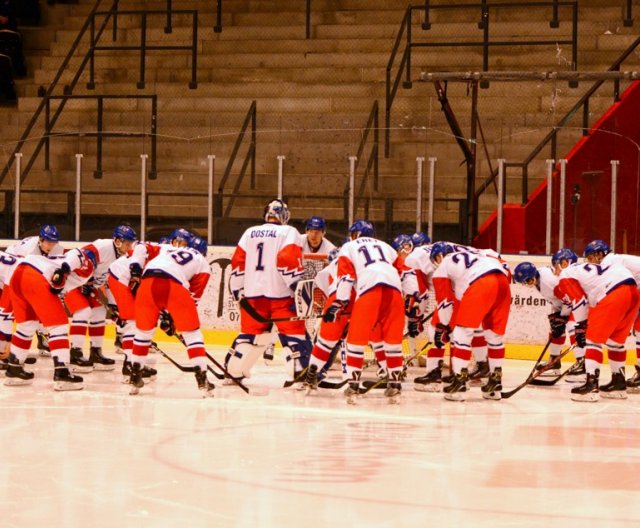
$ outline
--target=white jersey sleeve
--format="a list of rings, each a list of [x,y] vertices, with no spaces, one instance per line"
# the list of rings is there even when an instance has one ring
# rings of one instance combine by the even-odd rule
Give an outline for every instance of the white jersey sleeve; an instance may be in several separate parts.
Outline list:
[[[328,297],[335,292],[337,285],[337,259],[330,263],[318,273],[314,279],[317,287]]]
[[[570,314],[570,306],[563,303],[562,299],[557,297],[557,288],[560,280],[558,275],[556,275],[551,267],[547,266],[538,269],[540,280],[538,288],[541,295],[550,305],[549,313],[561,312],[563,316]]]

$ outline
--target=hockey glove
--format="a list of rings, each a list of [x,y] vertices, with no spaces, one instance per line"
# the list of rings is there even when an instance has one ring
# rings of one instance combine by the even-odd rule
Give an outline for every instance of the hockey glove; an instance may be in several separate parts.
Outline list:
[[[164,332],[169,336],[174,336],[176,331],[174,322],[172,316],[166,311],[161,311],[160,314],[160,329]]]
[[[576,324],[574,331],[575,331],[575,337],[576,343],[579,348],[584,348],[586,345],[586,339],[587,321],[585,320]]]
[[[555,312],[548,315],[550,327],[551,336],[554,338],[558,338],[562,337],[565,333],[566,329],[566,324],[568,320],[568,316],[564,316],[560,315],[560,312]]]
[[[438,348],[443,348],[445,344],[450,340],[449,336],[451,332],[451,328],[447,325],[441,323],[436,324],[436,330],[434,336],[434,345]]]
[[[323,316],[323,321],[327,323],[332,323],[336,321],[340,315],[340,313],[344,310],[347,305],[347,303],[343,301],[335,300],[329,307]]]
[[[135,262],[132,262],[129,267],[131,278],[133,280],[139,280],[142,276],[143,270],[139,263]]]
[[[63,262],[62,265],[53,272],[50,282],[51,282],[51,291],[56,294],[61,293],[66,281],[66,276],[71,272],[69,265],[65,262]]]
[[[94,294],[93,281],[91,278],[89,281],[81,286],[80,287],[80,291],[83,295],[87,297],[92,297]]]
[[[408,336],[414,338],[424,331],[424,326],[421,318],[418,317],[408,319]]]

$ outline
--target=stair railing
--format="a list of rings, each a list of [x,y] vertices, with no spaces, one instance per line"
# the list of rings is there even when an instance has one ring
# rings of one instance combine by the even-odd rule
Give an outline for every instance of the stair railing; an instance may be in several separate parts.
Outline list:
[[[236,178],[233,189],[223,213],[223,218],[227,219],[230,215],[245,175],[248,168],[250,168],[251,180],[251,189],[255,189],[256,164],[257,114],[257,103],[254,99],[251,104],[236,140],[229,159],[222,179],[219,184],[216,211],[222,211],[222,199],[224,195],[224,188],[230,176],[240,148],[250,128],[249,141],[249,146],[244,158],[241,169]]]

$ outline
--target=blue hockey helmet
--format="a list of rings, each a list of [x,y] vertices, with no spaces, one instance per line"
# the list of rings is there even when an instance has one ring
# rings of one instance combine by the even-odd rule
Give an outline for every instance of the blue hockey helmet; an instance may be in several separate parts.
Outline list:
[[[584,250],[584,257],[587,257],[596,253],[601,252],[606,255],[610,252],[610,248],[608,244],[602,240],[593,240],[587,244]]]
[[[274,199],[265,206],[264,213],[264,219],[267,223],[271,217],[277,219],[280,224],[285,225],[289,222],[290,214],[286,203],[279,199]]]
[[[568,261],[571,265],[577,263],[578,257],[576,253],[572,249],[568,248],[562,248],[555,252],[552,256],[551,262],[554,266],[564,260]]]
[[[206,240],[198,236],[192,236],[189,242],[189,247],[196,250],[204,256],[207,256],[208,245]]]
[[[431,241],[430,237],[420,230],[419,232],[414,233],[411,237],[412,242],[414,247],[418,247],[429,244]]]
[[[137,235],[134,229],[130,226],[125,224],[121,224],[116,227],[113,231],[113,239],[119,239],[127,241],[134,241],[137,239]]]
[[[366,220],[357,220],[350,226],[348,231],[353,240],[353,238],[366,237],[375,237],[375,230],[373,224]]]
[[[413,249],[412,237],[408,235],[404,234],[400,234],[395,237],[392,242],[391,245],[395,251],[405,250],[405,246],[408,245],[410,246],[409,252]]]
[[[43,224],[39,230],[39,239],[52,242],[59,242],[60,236],[58,230],[56,226],[51,224]]]
[[[452,245],[446,242],[440,241],[441,242],[436,242],[431,246],[430,259],[433,263],[439,255],[443,257],[450,253],[454,252],[454,249]]]
[[[539,278],[539,273],[535,266],[530,262],[521,262],[516,266],[514,270],[513,277],[514,281],[521,284],[525,284],[529,280]]]
[[[162,244],[170,244],[171,240],[172,239],[168,236],[163,236],[159,238],[159,243]]]
[[[323,217],[317,216],[312,216],[306,221],[305,230],[320,230],[324,232],[326,229],[326,223]]]
[[[183,228],[175,228],[169,236],[169,240],[172,241],[176,240],[183,241],[188,245],[190,241],[194,236],[191,232]]]

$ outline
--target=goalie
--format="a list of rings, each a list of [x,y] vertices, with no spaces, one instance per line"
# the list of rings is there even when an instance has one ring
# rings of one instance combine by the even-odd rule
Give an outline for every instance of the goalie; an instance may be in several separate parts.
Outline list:
[[[225,361],[226,367],[231,375],[238,378],[248,377],[253,366],[271,340],[270,334],[271,322],[259,322],[250,312],[260,316],[264,319],[291,319],[297,317],[293,296],[297,283],[303,276],[301,238],[296,229],[287,225],[290,216],[287,205],[277,198],[266,205],[264,212],[264,224],[251,227],[244,232],[232,257],[229,287],[235,300],[240,303],[240,316],[241,332],[234,341]],[[296,379],[307,365],[311,348],[303,320],[281,320],[277,322],[279,341],[288,351],[285,360],[294,362],[294,379]]]

